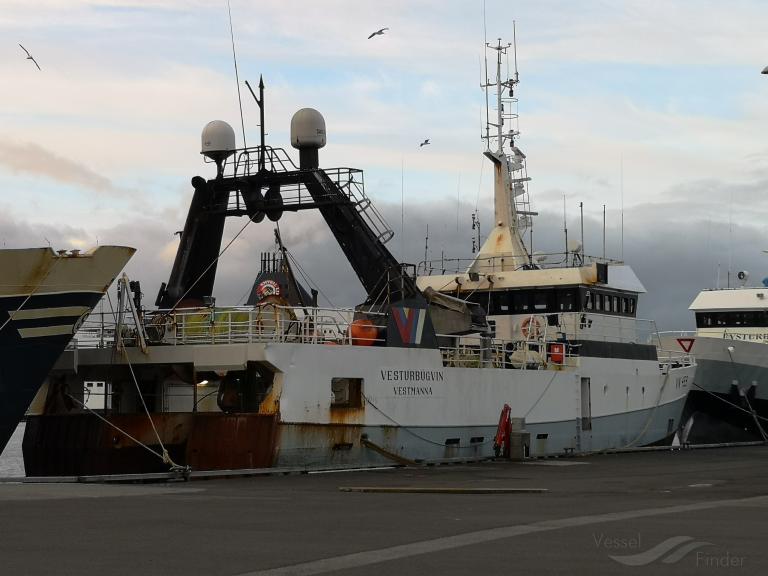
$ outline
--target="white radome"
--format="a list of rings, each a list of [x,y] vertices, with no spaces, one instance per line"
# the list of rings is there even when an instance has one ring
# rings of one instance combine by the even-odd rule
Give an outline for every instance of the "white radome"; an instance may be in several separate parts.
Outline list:
[[[219,120],[210,121],[204,128],[201,137],[201,153],[215,160],[225,158],[233,153],[236,148],[235,135],[233,128],[226,122]]]
[[[325,120],[321,113],[312,108],[304,108],[297,111],[293,116],[291,120],[291,143],[293,147],[298,149],[311,148],[319,149],[325,146],[326,142],[326,131]]]

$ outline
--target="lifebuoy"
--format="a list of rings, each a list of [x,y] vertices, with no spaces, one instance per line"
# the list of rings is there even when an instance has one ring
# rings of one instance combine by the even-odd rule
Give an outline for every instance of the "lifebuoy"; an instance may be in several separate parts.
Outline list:
[[[534,339],[538,337],[540,333],[541,329],[541,325],[537,317],[529,316],[524,319],[521,324],[521,331],[523,335],[526,339]]]

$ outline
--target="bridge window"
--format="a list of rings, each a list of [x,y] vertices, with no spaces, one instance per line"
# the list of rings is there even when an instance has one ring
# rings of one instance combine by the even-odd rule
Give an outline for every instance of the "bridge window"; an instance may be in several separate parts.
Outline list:
[[[547,311],[549,307],[549,295],[547,291],[536,291],[533,295],[533,307],[535,312],[543,313]]]
[[[528,291],[515,291],[511,293],[512,301],[512,312],[515,314],[526,313],[530,312],[530,300]]]
[[[576,295],[575,291],[571,290],[560,290],[557,295],[558,307],[558,312],[570,312],[576,310]]]
[[[696,321],[697,327],[764,327],[768,326],[768,312],[764,311],[726,311],[720,312],[717,311],[713,312],[696,312]]]

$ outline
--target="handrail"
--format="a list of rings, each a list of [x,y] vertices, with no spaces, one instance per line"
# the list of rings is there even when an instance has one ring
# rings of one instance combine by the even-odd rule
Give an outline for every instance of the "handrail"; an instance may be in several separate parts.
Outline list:
[[[386,344],[386,314],[379,312],[362,312],[351,309],[296,307],[266,304],[258,306],[223,307],[162,310],[146,313],[143,318],[143,328],[150,345],[183,345],[285,342],[309,344],[377,346]],[[530,315],[531,319],[542,318],[536,331],[529,331],[523,338],[501,339],[480,334],[466,335],[437,335],[443,345],[439,349],[444,366],[475,368],[486,367],[530,369],[564,369],[578,365],[582,340],[579,334],[581,313],[560,313],[557,325],[551,325],[545,315]],[[104,319],[100,313],[94,313],[84,323],[74,345],[80,348],[98,348],[111,347],[115,339],[115,324]],[[614,341],[638,341],[636,319],[607,317],[614,325],[605,327],[611,334],[601,336]],[[663,350],[657,345],[659,366],[664,367],[693,365],[693,359],[690,355],[676,351]],[[123,325],[122,341],[129,346],[136,344],[136,327]],[[647,324],[653,338],[658,338],[653,321],[639,321]],[[590,334],[591,339],[601,339],[600,334]],[[624,333],[629,336],[632,327],[631,338],[623,338]]]

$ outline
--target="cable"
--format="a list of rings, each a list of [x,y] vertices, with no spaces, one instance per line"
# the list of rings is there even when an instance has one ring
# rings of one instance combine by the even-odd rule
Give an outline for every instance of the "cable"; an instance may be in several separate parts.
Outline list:
[[[149,412],[129,358],[127,351],[123,345],[122,351],[124,358],[129,370],[140,400],[154,432],[159,444],[162,449],[162,455],[146,446],[134,438],[106,419],[97,414],[99,418],[128,437],[139,445],[143,446],[159,457],[165,463],[171,466],[173,470],[185,469],[189,470],[189,466],[182,466],[174,462],[163,443],[155,424]],[[118,319],[117,315],[111,302],[111,298],[108,298],[111,312],[117,329],[119,330]],[[114,367],[114,351],[113,349],[112,363]],[[88,406],[84,407],[95,414]]]
[[[319,286],[309,275],[303,268],[291,251],[286,248],[285,250],[292,262],[296,267],[300,274],[307,283],[311,286],[313,286],[318,289],[319,294],[323,296],[332,308],[337,308],[336,307],[327,295],[321,290]]]
[[[751,415],[755,416],[757,419],[762,420],[768,422],[768,418],[761,416],[733,403],[718,395],[710,391],[705,389],[699,385],[695,382],[692,384],[702,391],[731,406],[732,407]]]
[[[522,418],[527,418],[528,416],[538,404],[544,396],[554,381],[558,374],[558,372],[555,372],[547,385],[544,390],[539,397],[533,404],[529,410],[525,414]]]
[[[363,395],[364,398],[372,407],[398,427],[402,429],[415,437],[433,445],[444,447],[445,443],[440,443],[424,437],[418,434],[409,428],[401,424],[394,419],[374,404],[368,396]],[[471,446],[457,447],[460,449],[473,448],[476,446],[486,445],[492,443],[492,440],[473,444]]]
[[[247,222],[211,262],[195,280],[186,291],[166,313],[169,314],[174,311],[176,308],[208,271],[221,257],[234,242],[242,233],[245,229],[253,220],[250,217]]]

